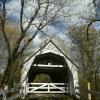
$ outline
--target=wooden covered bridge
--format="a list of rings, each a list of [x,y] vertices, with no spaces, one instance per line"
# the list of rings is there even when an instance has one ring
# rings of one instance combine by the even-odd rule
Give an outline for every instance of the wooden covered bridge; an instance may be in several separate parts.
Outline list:
[[[78,88],[78,72],[76,67],[74,63],[72,62],[71,61],[64,51],[59,48],[52,40],[50,40],[42,47],[38,50],[30,57],[26,59],[26,63],[24,65],[22,70],[21,83],[24,88],[20,91],[23,93],[23,97],[24,97],[31,94],[48,94],[62,94],[66,95],[68,94],[72,95],[77,96],[76,93],[77,92],[75,89],[76,85]]]

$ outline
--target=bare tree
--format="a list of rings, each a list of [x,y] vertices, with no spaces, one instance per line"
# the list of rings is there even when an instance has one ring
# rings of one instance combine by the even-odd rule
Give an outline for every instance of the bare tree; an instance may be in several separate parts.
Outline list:
[[[99,15],[100,12],[97,11],[100,9],[100,1],[98,0],[93,0],[93,2],[92,2],[94,6],[95,12],[95,17],[90,19],[88,17],[88,22],[89,22],[87,26],[87,32],[86,30],[87,36],[88,41],[89,39],[89,30],[93,23],[100,21],[100,13]]]
[[[51,23],[53,22],[60,12],[62,8],[63,10],[63,5],[66,1],[66,0],[61,1],[55,0],[29,0],[31,1],[25,0],[20,0],[21,7],[20,12],[20,30],[18,39],[17,39],[15,44],[12,50],[9,39],[5,30],[6,24],[7,24],[6,20],[7,22],[6,4],[5,0],[3,0],[1,1],[3,6],[2,13],[0,16],[0,18],[2,29],[3,36],[5,40],[7,48],[8,57],[8,61],[3,77],[1,82],[1,86],[5,83],[10,86],[14,85],[13,84],[13,76],[16,70],[16,67],[21,66],[22,66],[23,62],[23,59],[22,61],[24,51],[26,50],[28,46],[33,40],[38,33],[42,31],[41,30]],[[31,35],[23,45],[24,40],[30,29],[33,30]],[[29,10],[28,9],[29,13],[27,13],[27,9],[30,7],[31,7],[31,11]]]
[[[91,89],[98,91],[99,87],[99,85],[97,85],[100,81],[99,82],[97,74],[99,67],[98,65],[100,64],[98,62],[100,57],[99,52],[100,54],[99,50],[100,48],[99,43],[100,43],[99,39],[100,39],[99,31],[95,29],[95,27],[90,28],[89,32],[91,33],[90,37],[89,38],[89,42],[86,37],[86,33],[87,25],[80,25],[82,26],[72,27],[70,30],[70,34],[69,34],[73,42],[75,53],[78,52],[78,56],[75,57],[78,59],[78,63],[79,63],[81,67],[79,68],[82,70],[78,70],[81,72],[79,72],[80,76],[79,76],[81,80],[80,83],[81,83],[80,85],[83,89],[83,87],[87,89],[87,82],[90,82],[91,84]],[[86,94],[84,93],[82,93],[83,99],[87,99],[85,98],[86,96]],[[75,51],[75,47],[77,48]]]

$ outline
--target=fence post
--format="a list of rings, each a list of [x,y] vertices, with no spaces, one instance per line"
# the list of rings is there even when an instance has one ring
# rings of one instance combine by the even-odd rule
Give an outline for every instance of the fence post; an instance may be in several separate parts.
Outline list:
[[[5,86],[4,88],[3,99],[3,100],[7,100],[7,98],[8,86]]]
[[[91,86],[89,81],[88,83],[88,91],[92,90],[91,89]],[[89,91],[88,96],[88,100],[91,100],[91,93]]]
[[[48,82],[48,94],[50,91],[50,84]]]

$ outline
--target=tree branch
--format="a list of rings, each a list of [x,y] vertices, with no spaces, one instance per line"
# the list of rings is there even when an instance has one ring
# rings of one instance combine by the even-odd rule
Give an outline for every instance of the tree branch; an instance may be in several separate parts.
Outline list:
[[[89,29],[92,24],[97,21],[100,21],[100,19],[96,19],[98,20],[92,20],[88,25],[86,31],[87,37],[88,42],[89,40]]]
[[[0,15],[1,23],[1,24],[3,36],[5,40],[7,46],[8,56],[8,62],[9,62],[11,58],[11,54],[10,45],[9,41],[6,35],[5,28],[6,13],[5,2],[6,1],[2,1],[3,7],[3,11],[2,18]]]

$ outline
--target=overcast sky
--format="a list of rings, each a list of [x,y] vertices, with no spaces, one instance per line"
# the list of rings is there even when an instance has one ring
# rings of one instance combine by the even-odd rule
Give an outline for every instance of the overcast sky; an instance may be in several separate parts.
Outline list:
[[[66,9],[69,9],[70,12],[69,13],[71,17],[69,18],[65,18],[65,19],[61,17],[56,19],[57,20],[46,28],[46,32],[50,35],[55,35],[55,34],[61,38],[63,39],[68,38],[66,39],[68,43],[69,41],[70,43],[70,41],[67,35],[66,36],[68,26],[75,24],[83,20],[80,18],[85,16],[86,17],[87,17],[92,14],[94,15],[93,13],[95,12],[93,8],[93,6],[91,2],[93,1],[91,0],[73,0],[69,3],[71,4],[66,5],[65,12],[65,14],[66,12],[67,14]],[[14,24],[16,20],[16,22],[19,21],[20,4],[20,0],[11,0],[11,2],[7,3],[6,6],[8,18],[14,22]],[[41,43],[41,36],[39,35],[38,34],[33,42],[33,43],[37,43],[34,45],[37,45]],[[27,11],[27,15],[30,10],[29,8]],[[0,6],[1,8],[1,4]],[[69,43],[68,44],[69,46]]]
[[[87,17],[93,13],[95,11],[93,10],[89,10],[94,7],[93,6],[92,3],[91,5],[92,0],[72,0],[69,5],[66,5],[65,12],[67,8],[68,10],[69,8],[70,13],[69,13],[71,17],[69,19],[65,18],[64,20],[64,18],[60,18],[56,19],[55,24],[56,25],[51,24],[53,25],[49,25],[46,31],[46,33],[47,31],[49,35],[50,34],[54,35],[52,34],[57,34],[58,36],[62,38],[66,38],[65,32],[66,34],[68,26],[68,25],[72,25],[77,23],[83,20],[80,18],[85,16],[86,17]],[[8,15],[11,20],[15,21],[19,20],[20,4],[20,0],[12,0],[11,2],[7,3]],[[40,37],[41,36],[37,36],[36,39],[37,43],[39,44],[41,42]],[[29,11],[31,10],[29,9],[28,9]]]
[[[74,22],[72,23],[74,23],[78,21],[80,14],[82,15],[80,16],[87,16],[90,12],[90,15],[93,11],[94,10],[90,11],[90,9],[94,6],[90,3],[92,3],[92,0],[73,0],[70,2],[71,3],[67,5],[66,3],[66,7],[65,10],[68,9],[69,9],[70,13],[70,15],[73,15],[75,17],[70,19]],[[7,8],[9,11],[9,16],[15,18],[15,19],[19,19],[20,5],[20,0],[12,0],[11,2],[7,3]],[[29,11],[30,13],[30,9],[28,9]]]

